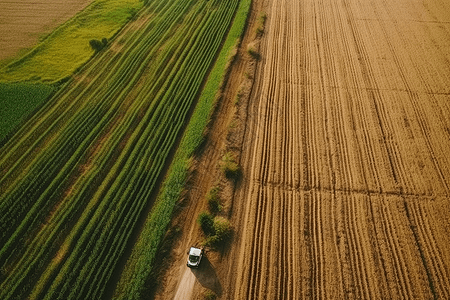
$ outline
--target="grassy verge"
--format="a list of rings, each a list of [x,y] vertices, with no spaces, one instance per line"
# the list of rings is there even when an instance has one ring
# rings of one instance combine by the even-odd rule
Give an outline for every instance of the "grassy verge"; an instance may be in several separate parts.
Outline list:
[[[184,188],[191,157],[203,139],[203,132],[207,125],[216,100],[216,95],[222,83],[227,66],[243,32],[252,0],[241,0],[236,15],[229,33],[216,62],[210,74],[193,115],[181,142],[155,205],[144,225],[140,236],[132,252],[115,292],[114,299],[139,299],[153,271],[152,266],[160,242],[165,233],[171,219],[173,208]]]
[[[56,82],[71,75],[91,57],[95,52],[89,44],[90,40],[95,39],[101,40],[105,38],[108,40],[112,38],[126,22],[136,14],[143,4],[142,0],[95,0],[92,4],[65,23],[59,27],[33,49],[18,60],[14,61],[0,69],[0,81],[14,82],[25,81]]]
[[[52,86],[39,83],[34,84],[28,83],[0,83],[0,142],[19,124],[27,118],[27,116],[43,103],[51,94],[55,90]]]

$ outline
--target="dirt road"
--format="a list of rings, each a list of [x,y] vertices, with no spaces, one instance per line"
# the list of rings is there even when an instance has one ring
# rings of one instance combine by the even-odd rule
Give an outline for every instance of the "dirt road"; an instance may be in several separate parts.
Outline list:
[[[191,269],[187,268],[186,268],[182,278],[178,287],[177,286],[177,291],[175,295],[174,300],[178,300],[191,299],[195,282],[195,276]]]
[[[264,11],[267,15],[266,28],[259,49],[260,55],[247,108],[243,107],[247,115],[237,127],[243,128],[245,135],[241,145],[242,182],[237,186],[230,215],[236,232],[230,249],[211,261],[220,290],[218,299],[450,299],[450,96],[450,3],[444,0],[398,1],[372,0],[279,0],[255,0],[246,40],[254,32],[259,15]],[[174,294],[194,288],[191,299],[202,299],[197,290],[207,286],[197,280],[188,286],[182,285],[184,256],[180,254],[193,240],[194,219],[183,225],[190,229],[173,250],[174,262],[168,270],[156,299],[172,299]],[[201,178],[209,169],[200,169],[195,183],[203,187],[201,193],[194,191],[193,199],[200,199],[211,182]],[[214,166],[211,153],[217,153],[221,148],[209,147],[199,165]],[[228,86],[229,102],[239,86],[239,82]],[[201,207],[196,201],[186,209],[189,214]],[[240,67],[241,73],[234,74],[238,82],[243,69],[250,78],[254,74]],[[226,118],[223,111],[218,111],[218,120]],[[244,40],[244,51],[250,42]]]
[[[261,56],[252,99],[253,122],[246,140],[251,144],[243,161],[249,161],[245,196],[246,210],[237,276],[233,299],[450,299],[450,211],[449,207],[450,159],[450,5],[447,1],[319,0],[267,1],[267,30],[261,46]]]

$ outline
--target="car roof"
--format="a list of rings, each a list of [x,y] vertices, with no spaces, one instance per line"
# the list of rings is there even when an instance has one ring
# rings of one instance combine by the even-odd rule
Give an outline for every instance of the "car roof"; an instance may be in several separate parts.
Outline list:
[[[200,256],[201,254],[201,249],[193,247],[191,247],[189,252],[189,256],[190,255]]]

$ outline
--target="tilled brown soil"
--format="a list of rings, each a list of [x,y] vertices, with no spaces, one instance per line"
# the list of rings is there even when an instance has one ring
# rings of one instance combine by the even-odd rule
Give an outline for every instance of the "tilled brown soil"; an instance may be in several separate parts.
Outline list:
[[[449,199],[450,167],[450,50],[450,3],[430,0],[421,1],[343,0],[339,1],[293,0],[267,1],[268,29],[261,45],[261,59],[251,100],[254,119],[246,141],[251,144],[246,155],[250,172],[246,178],[245,202],[246,208],[234,299],[398,299],[450,299]]]
[[[198,163],[209,168],[199,168],[193,183],[193,192],[180,227],[189,229],[176,244],[156,299],[182,298],[201,299],[201,288],[214,290],[220,299],[450,299],[450,91],[450,2],[439,0],[410,1],[358,0],[279,0],[255,0],[252,17],[241,54],[245,57],[245,49],[250,44],[261,53],[254,78],[248,62],[238,61],[234,76],[239,79],[227,88],[236,92],[243,77],[254,79],[248,104],[240,107],[237,132],[245,133],[243,141],[236,139],[230,146],[240,154],[243,175],[234,192],[229,193],[232,204],[230,216],[236,231],[231,246],[222,252],[209,254],[207,271],[186,272],[184,250],[200,238],[193,215],[205,207],[198,203],[214,180],[208,176],[219,156],[211,155],[224,147],[208,148]],[[250,41],[261,11],[267,14],[266,28],[260,43]],[[211,145],[219,145],[220,135],[214,135],[219,139],[210,141]],[[211,273],[214,285],[203,279]],[[218,110],[219,120],[229,113]],[[226,91],[229,99],[234,93]]]
[[[37,43],[42,36],[49,33],[55,28],[69,19],[93,1],[91,0],[23,0],[19,1],[5,0],[0,0],[0,60],[10,58],[18,53],[20,50],[31,47]]]

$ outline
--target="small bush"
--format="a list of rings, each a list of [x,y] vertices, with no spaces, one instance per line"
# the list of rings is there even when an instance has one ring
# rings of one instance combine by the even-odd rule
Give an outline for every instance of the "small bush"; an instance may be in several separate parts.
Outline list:
[[[234,103],[235,105],[239,105],[240,101],[244,96],[244,89],[242,86],[236,96]]]
[[[207,237],[203,244],[205,246],[215,247],[216,246],[220,246],[230,238],[232,233],[232,227],[230,223],[226,218],[222,217],[215,217],[213,223],[214,230],[215,234]]]
[[[267,19],[267,17],[266,13],[262,13],[259,18],[258,26],[256,30],[256,32],[257,36],[261,36],[264,33],[265,23]]]
[[[205,300],[213,300],[217,299],[217,296],[213,291],[209,290],[204,293],[203,298]]]
[[[220,196],[219,198],[220,187],[218,186],[214,186],[216,187],[211,188],[208,193],[206,197],[210,211],[214,214],[220,212],[222,209],[222,207],[220,203]]]
[[[212,247],[218,245],[219,243],[219,239],[217,235],[211,235],[213,236],[209,236],[202,242],[202,246]]]
[[[250,56],[257,60],[261,59],[260,58],[260,55],[254,48],[250,47],[247,51]]]
[[[264,11],[262,14],[261,12],[260,21],[263,25],[264,25],[267,19],[267,15]]]
[[[263,34],[264,32],[263,26],[262,28],[261,26],[257,28],[256,31],[257,35],[259,36]]]
[[[217,241],[215,242],[219,243],[223,242],[227,240],[231,237],[232,229],[232,227],[230,223],[226,218],[222,217],[218,217],[214,218],[214,224],[215,236],[217,237]]]
[[[234,155],[230,152],[227,152],[222,159],[221,164],[220,166],[222,170],[227,178],[235,178],[239,176],[241,169],[240,171],[240,166],[236,163]]]
[[[214,220],[213,216],[209,213],[205,211],[201,213],[200,214],[198,218],[198,222],[204,233],[209,236],[209,235],[213,235],[215,234],[214,225]]]

